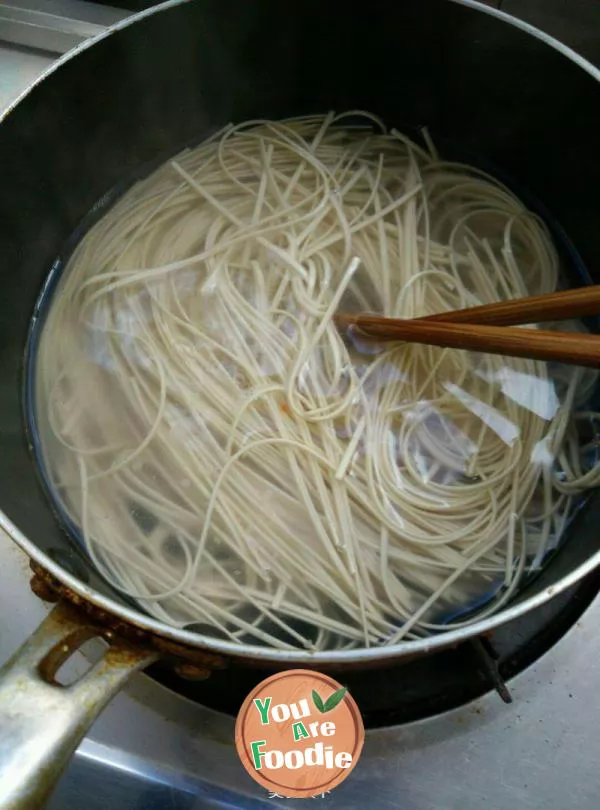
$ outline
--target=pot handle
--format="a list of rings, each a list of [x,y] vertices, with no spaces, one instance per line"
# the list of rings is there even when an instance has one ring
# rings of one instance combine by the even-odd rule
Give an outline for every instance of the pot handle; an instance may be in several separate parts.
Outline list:
[[[33,810],[43,806],[75,749],[96,717],[134,672],[150,664],[158,656],[155,652],[115,641],[107,650],[103,658],[74,683],[64,686],[55,681],[56,672],[86,640],[101,636],[110,642],[113,636],[88,622],[86,617],[66,603],[59,603],[26,642],[0,670],[0,810]]]

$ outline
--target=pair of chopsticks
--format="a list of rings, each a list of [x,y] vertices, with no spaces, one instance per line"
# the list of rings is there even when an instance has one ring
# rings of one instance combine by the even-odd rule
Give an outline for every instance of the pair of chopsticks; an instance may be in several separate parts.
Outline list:
[[[581,366],[600,367],[600,336],[581,333],[514,328],[519,325],[586,317],[600,314],[600,284],[581,288],[447,312],[416,319],[399,319],[373,315],[338,313],[334,318],[338,330],[344,335],[350,331],[378,342],[400,341],[557,362]]]

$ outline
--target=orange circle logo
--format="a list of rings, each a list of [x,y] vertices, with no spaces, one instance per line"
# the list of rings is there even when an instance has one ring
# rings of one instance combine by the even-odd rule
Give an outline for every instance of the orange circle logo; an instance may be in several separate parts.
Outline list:
[[[329,792],[346,778],[358,761],[364,741],[364,727],[357,705],[345,688],[328,676],[308,670],[290,670],[273,676],[260,683],[246,698],[237,717],[235,733],[237,751],[245,768],[252,777],[272,794],[287,798],[308,798]]]

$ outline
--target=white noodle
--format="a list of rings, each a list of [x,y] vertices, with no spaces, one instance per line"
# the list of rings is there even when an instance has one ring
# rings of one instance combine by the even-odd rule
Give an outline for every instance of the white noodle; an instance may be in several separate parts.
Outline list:
[[[413,345],[377,347],[337,333],[332,318],[337,310],[368,310],[406,318],[553,290],[559,286],[559,259],[546,228],[506,187],[478,169],[441,161],[428,131],[423,131],[425,150],[365,112],[230,125],[197,148],[185,151],[129,190],[81,241],[68,264],[41,336],[37,377],[38,419],[47,471],[92,560],[109,581],[162,621],[234,640],[288,648],[335,649],[393,643],[475,621],[465,610],[478,601],[480,617],[500,608],[515,593],[527,568],[537,568],[565,530],[577,495],[600,481],[600,468],[584,461],[575,424],[596,415],[579,412],[594,388],[595,374],[536,362]]]

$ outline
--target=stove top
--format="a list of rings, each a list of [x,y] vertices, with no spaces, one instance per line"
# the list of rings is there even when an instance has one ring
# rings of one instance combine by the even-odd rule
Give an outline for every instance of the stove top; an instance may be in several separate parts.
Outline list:
[[[400,807],[404,810],[479,810],[484,805],[491,810],[504,810],[508,807],[595,810],[600,780],[597,763],[597,734],[595,710],[600,669],[600,597],[591,598],[597,591],[597,579],[591,578],[567,597],[548,626],[548,632],[562,632],[561,621],[570,613],[571,628],[547,652],[506,683],[513,701],[505,704],[489,681],[481,680],[478,698],[434,716],[397,724],[382,711],[372,713],[360,763],[345,783],[321,800],[330,810],[386,810]],[[209,685],[176,682],[194,698],[186,697],[142,673],[110,704],[81,745],[49,804],[49,810],[86,806],[86,810],[163,810],[202,810],[210,808],[249,808],[285,807],[290,801],[269,798],[245,773],[234,749],[234,719],[227,705],[219,712],[201,705],[193,691]],[[29,591],[29,562],[7,536],[0,533],[0,615],[7,617],[0,625],[0,660],[5,660],[49,609]],[[401,676],[387,679],[388,691],[396,689],[399,702],[407,707],[410,697]],[[379,673],[361,674],[373,695],[380,695]],[[429,660],[439,662],[440,680],[444,680],[444,660],[438,657]],[[231,675],[216,674],[213,689],[221,689],[216,680]]]
[[[320,801],[334,810],[401,808],[405,810],[504,810],[508,807],[595,810],[600,786],[595,709],[600,670],[600,619],[599,574],[592,574],[582,583],[520,621],[486,638],[431,657],[377,671],[336,673],[336,677],[348,685],[364,715],[367,733],[362,759],[347,781]],[[50,802],[49,810],[84,807],[88,810],[202,810],[206,808],[253,808],[286,807],[290,801],[270,797],[245,773],[234,748],[234,715],[250,688],[271,671],[230,669],[204,682],[185,682],[158,665],[146,674],[136,676],[96,722],[79,749]],[[63,51],[128,13],[77,0],[0,0],[0,63],[0,110]],[[0,533],[0,662],[4,661],[34,628],[49,609],[30,592],[28,560],[6,535]],[[33,26],[29,13],[39,14]],[[39,28],[47,30],[41,41]]]

